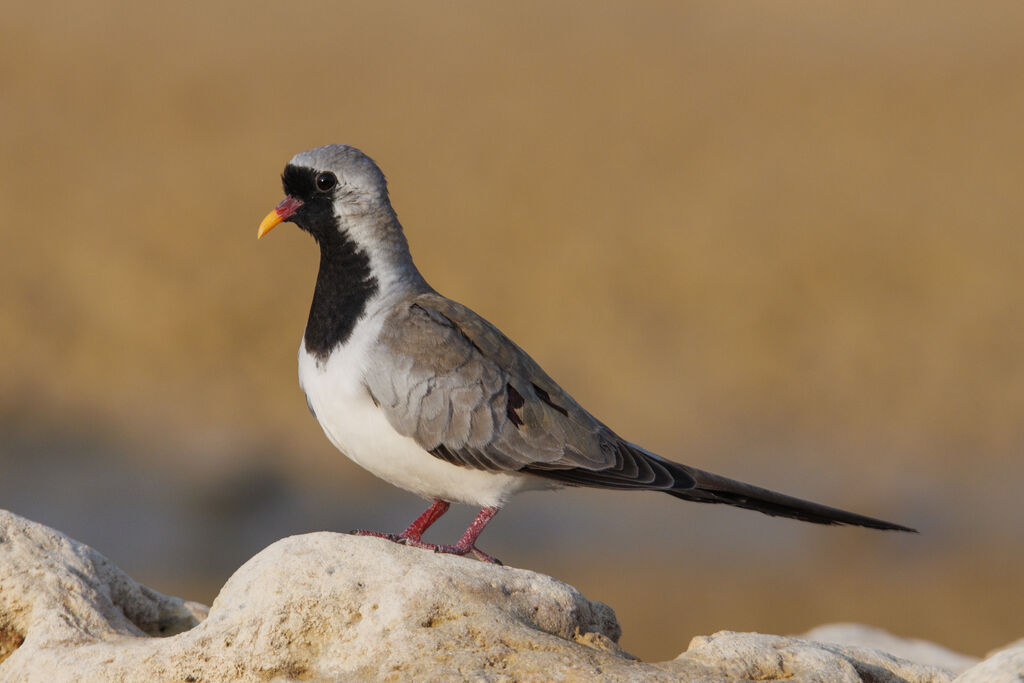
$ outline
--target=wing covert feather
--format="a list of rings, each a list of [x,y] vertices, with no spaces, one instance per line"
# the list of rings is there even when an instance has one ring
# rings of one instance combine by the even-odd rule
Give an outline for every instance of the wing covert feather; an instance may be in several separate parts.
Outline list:
[[[397,431],[413,438],[425,449],[454,464],[495,471],[522,470],[536,465],[543,469],[604,468],[615,465],[615,457],[602,442],[618,438],[582,408],[527,355],[496,328],[469,309],[433,292],[416,296],[397,308],[384,326],[366,374],[367,387]]]

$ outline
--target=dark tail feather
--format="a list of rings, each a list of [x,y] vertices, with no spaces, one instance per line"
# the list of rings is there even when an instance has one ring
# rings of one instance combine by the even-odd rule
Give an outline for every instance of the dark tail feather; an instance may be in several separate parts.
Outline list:
[[[626,490],[651,490],[662,491],[681,499],[706,503],[725,504],[757,511],[768,515],[784,517],[820,524],[837,525],[852,525],[885,530],[896,530],[917,533],[915,529],[789,496],[667,460],[633,444],[620,440],[608,442],[616,459],[609,466],[599,469],[583,467],[565,467],[559,463],[534,463],[521,471],[557,481],[567,485]]]
[[[832,525],[852,525],[884,530],[893,530],[917,533],[913,528],[861,515],[786,495],[676,463],[659,459],[663,463],[681,469],[688,476],[677,478],[683,484],[689,477],[694,482],[692,487],[667,489],[666,493],[681,499],[707,503],[725,504],[757,511],[768,515],[791,518],[812,523]]]

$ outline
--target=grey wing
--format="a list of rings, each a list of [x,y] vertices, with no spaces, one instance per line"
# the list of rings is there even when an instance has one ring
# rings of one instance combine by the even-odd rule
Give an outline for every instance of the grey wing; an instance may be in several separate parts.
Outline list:
[[[431,292],[417,296],[396,309],[378,340],[366,377],[368,390],[397,431],[412,438],[428,452],[454,465],[493,471],[520,471],[566,484],[617,489],[660,490],[686,500],[705,503],[720,503],[821,524],[850,524],[874,528],[913,531],[910,528],[796,498],[669,461],[624,440],[584,410],[524,352],[490,324],[465,307]]]
[[[456,465],[494,471],[523,471],[569,484],[615,488],[669,489],[693,483],[684,473],[670,470],[672,464],[621,439],[576,403],[529,356],[492,325],[467,308],[435,293],[420,294],[396,309],[384,327],[367,374],[367,388],[396,430],[410,437],[435,456]]]

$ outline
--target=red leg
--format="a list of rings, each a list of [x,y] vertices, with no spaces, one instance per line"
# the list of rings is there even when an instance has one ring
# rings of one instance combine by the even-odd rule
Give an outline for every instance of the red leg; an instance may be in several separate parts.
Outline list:
[[[422,534],[449,509],[449,503],[441,500],[435,500],[431,506],[407,527],[405,531],[398,535],[388,533],[363,530],[352,530],[351,535],[376,537],[398,542],[402,542],[406,540],[420,541]]]
[[[499,507],[486,507],[481,510],[455,546],[442,546],[441,552],[451,552],[461,555],[471,553],[483,561],[501,565],[500,561],[478,549],[475,544],[477,539],[491,519],[497,514]]]
[[[399,535],[400,538],[417,541],[421,540],[422,534],[448,510],[450,506],[448,502],[440,500],[435,500],[431,506],[415,520],[411,523],[407,529]]]

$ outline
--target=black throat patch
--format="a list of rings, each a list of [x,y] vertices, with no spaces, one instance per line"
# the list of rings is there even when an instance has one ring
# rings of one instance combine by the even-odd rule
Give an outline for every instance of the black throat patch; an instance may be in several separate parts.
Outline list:
[[[325,193],[317,191],[315,185],[316,170],[288,165],[282,176],[285,193],[303,201],[303,205],[290,220],[312,235],[319,245],[321,255],[319,271],[304,336],[305,350],[323,362],[334,348],[348,340],[358,320],[364,315],[368,301],[379,290],[379,283],[371,273],[369,256],[355,244],[347,232],[342,230],[332,208],[336,190]]]

